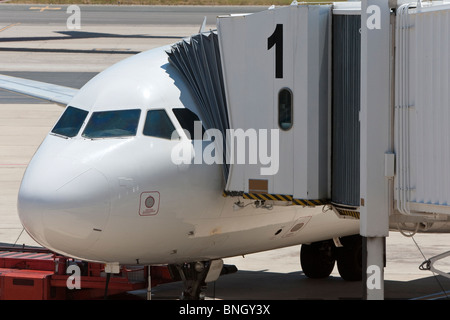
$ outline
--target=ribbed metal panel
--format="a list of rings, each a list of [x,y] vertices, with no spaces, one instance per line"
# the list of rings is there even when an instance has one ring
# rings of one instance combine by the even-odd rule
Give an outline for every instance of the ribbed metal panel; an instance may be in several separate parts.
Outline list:
[[[361,36],[359,31],[361,24],[361,15],[333,15],[333,84],[332,155],[332,203],[353,206],[359,206],[360,182],[360,127],[359,122],[360,100],[360,64]]]
[[[420,8],[411,8],[405,5],[399,8],[397,17],[396,44],[396,50],[395,115],[396,189],[397,210],[406,214],[416,211],[437,212],[437,206],[450,206],[450,61],[449,55],[450,49],[450,4]]]

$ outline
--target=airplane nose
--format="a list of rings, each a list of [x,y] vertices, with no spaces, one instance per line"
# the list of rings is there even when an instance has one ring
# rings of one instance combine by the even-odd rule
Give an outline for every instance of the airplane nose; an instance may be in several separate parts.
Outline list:
[[[18,212],[20,220],[27,231],[38,243],[50,249],[63,254],[76,257],[86,253],[100,236],[107,222],[110,210],[111,195],[108,181],[104,174],[97,170],[81,164],[76,164],[61,158],[55,158],[50,165],[47,161],[45,167],[35,163],[31,162],[23,178],[18,197]]]

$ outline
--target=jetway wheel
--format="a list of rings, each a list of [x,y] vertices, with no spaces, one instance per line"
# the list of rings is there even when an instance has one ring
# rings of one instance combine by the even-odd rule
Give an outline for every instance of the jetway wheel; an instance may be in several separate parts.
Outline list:
[[[334,249],[334,244],[332,240],[327,240],[308,244],[302,244],[301,248],[300,257],[300,261],[302,269],[304,273],[308,278],[312,278],[316,279],[328,277],[331,273],[333,269],[335,264]]]

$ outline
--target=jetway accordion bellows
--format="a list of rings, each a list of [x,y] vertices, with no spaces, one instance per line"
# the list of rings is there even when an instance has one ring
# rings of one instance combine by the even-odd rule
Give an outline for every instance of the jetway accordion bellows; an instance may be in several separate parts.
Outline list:
[[[332,105],[333,109],[332,116],[332,193],[331,198],[333,203],[357,207],[359,206],[360,182],[360,126],[359,122],[360,100],[360,71],[361,33],[360,35],[361,15],[333,15],[333,96]]]
[[[167,53],[169,57],[169,62],[173,65],[184,75],[190,86],[199,104],[206,129],[219,129],[224,138],[226,135],[226,130],[229,129],[229,124],[225,94],[218,38],[216,32],[211,31],[209,32],[201,33],[179,42],[173,45]],[[225,182],[227,180],[229,168],[224,154],[223,169]],[[225,150],[225,145],[222,149]]]

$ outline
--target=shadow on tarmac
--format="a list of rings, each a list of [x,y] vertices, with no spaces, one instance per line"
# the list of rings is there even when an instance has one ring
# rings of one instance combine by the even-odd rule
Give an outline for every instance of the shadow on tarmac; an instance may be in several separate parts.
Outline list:
[[[351,282],[342,280],[339,276],[331,276],[325,279],[309,279],[301,271],[286,274],[262,271],[239,271],[235,274],[222,276],[216,283],[209,284],[206,293],[208,299],[231,300],[363,300],[363,285],[362,281]],[[440,276],[429,276],[424,278],[408,281],[401,281],[385,280],[385,300],[436,299],[449,299],[450,292],[442,294],[443,291],[450,290],[450,280]],[[152,300],[178,299],[184,286],[181,282],[177,282],[158,286],[152,289]]]

